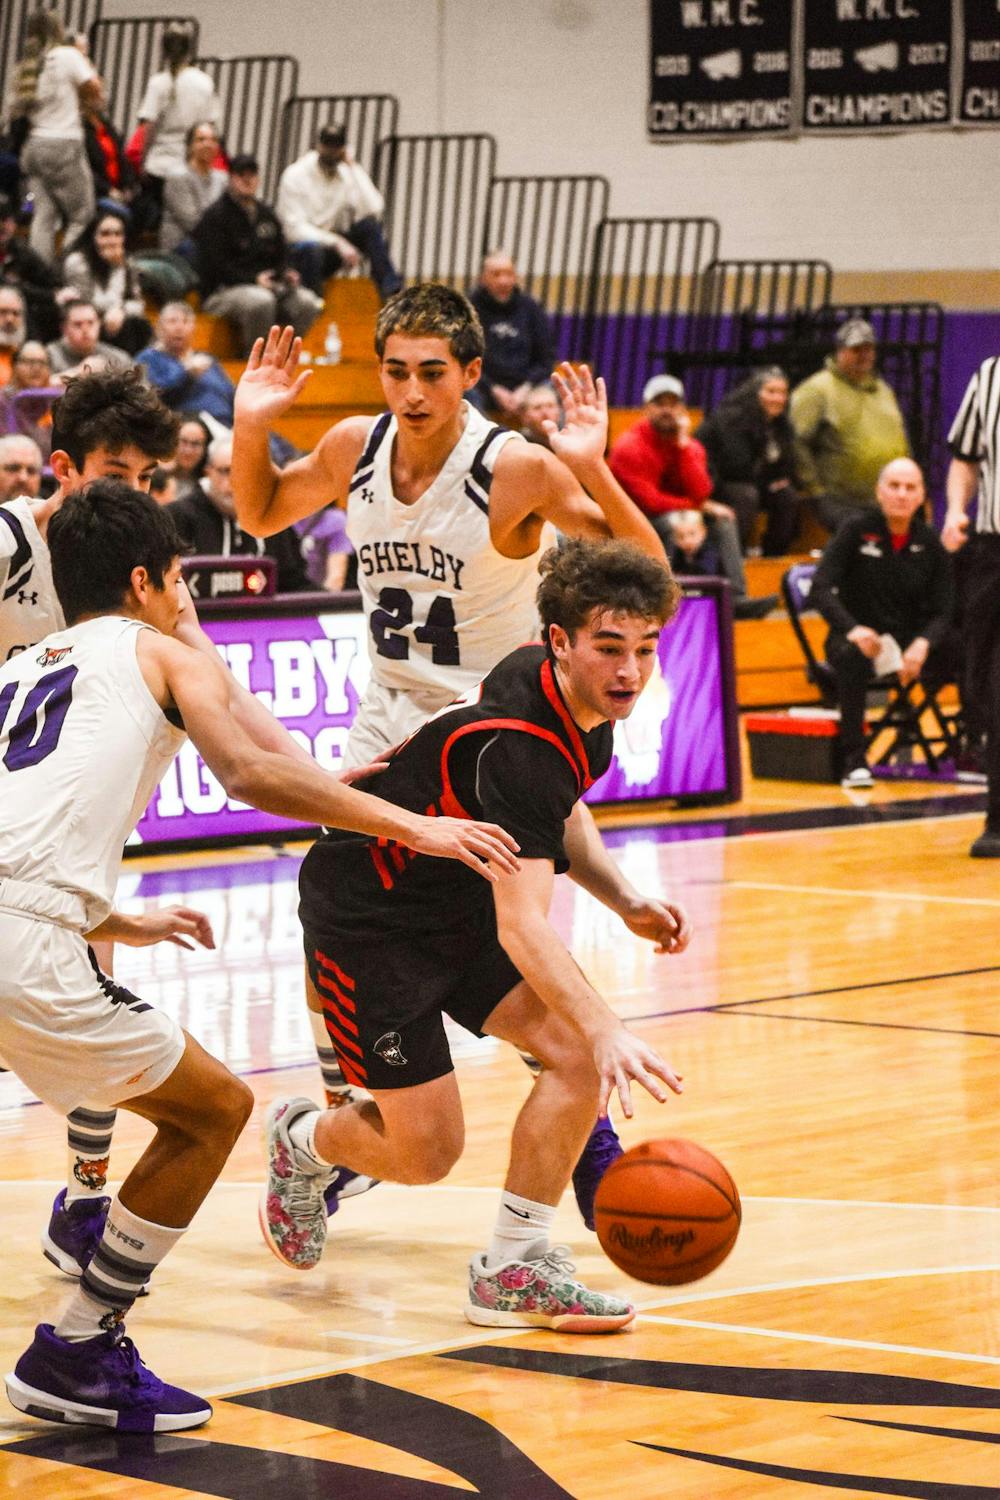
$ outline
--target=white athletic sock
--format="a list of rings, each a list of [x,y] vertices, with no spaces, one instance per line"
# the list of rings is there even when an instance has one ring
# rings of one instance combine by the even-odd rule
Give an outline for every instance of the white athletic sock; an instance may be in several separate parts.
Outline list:
[[[110,1207],[103,1237],[76,1290],[54,1330],[57,1336],[72,1341],[80,1341],[96,1337],[120,1323],[156,1267],[183,1234],[185,1229],[154,1224],[133,1214],[116,1199]]]
[[[505,1190],[502,1194],[496,1223],[490,1245],[486,1253],[486,1270],[490,1271],[511,1260],[528,1260],[543,1255],[549,1246],[549,1233],[556,1211],[556,1206],[532,1201],[513,1194]]]
[[[320,1067],[327,1104],[333,1107],[350,1100],[352,1095],[352,1087],[345,1081],[322,1014],[310,1009],[309,1013],[312,1032]]]
[[[100,1196],[107,1194],[107,1180],[112,1134],[116,1118],[116,1110],[100,1111],[80,1107],[67,1115],[67,1131],[68,1153],[66,1203],[82,1198]]]
[[[305,1171],[325,1170],[338,1164],[326,1161],[318,1151],[315,1139],[315,1131],[323,1111],[317,1109],[299,1116],[288,1129],[288,1136],[299,1159],[296,1164]]]

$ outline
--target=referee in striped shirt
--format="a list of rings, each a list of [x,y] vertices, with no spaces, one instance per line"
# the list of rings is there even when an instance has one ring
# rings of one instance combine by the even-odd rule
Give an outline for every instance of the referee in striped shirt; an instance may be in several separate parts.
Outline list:
[[[947,511],[941,539],[951,553],[967,546],[963,592],[967,698],[981,717],[986,731],[987,815],[985,828],[969,849],[976,858],[1000,858],[1000,355],[987,358],[972,376],[948,436],[952,457],[947,478]],[[974,525],[970,537],[968,508],[973,496],[977,496]]]

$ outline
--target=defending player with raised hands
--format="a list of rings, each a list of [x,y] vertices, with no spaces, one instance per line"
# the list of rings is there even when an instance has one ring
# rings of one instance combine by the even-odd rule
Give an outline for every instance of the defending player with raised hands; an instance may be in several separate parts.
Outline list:
[[[180,542],[170,517],[146,495],[118,483],[100,480],[66,501],[48,524],[52,577],[68,625],[0,667],[0,943],[6,962],[0,986],[0,1057],[38,1097],[58,1110],[109,1111],[122,1106],[154,1123],[155,1135],[107,1211],[106,1223],[69,1304],[55,1324],[43,1323],[5,1383],[14,1406],[33,1415],[148,1433],[200,1426],[212,1413],[206,1401],[151,1374],[124,1333],[124,1315],[188,1224],[221,1170],[253,1104],[250,1091],[169,1017],[102,976],[87,949],[87,934],[99,932],[133,941],[167,937],[211,942],[211,929],[189,908],[134,918],[111,910],[122,845],[187,732],[229,795],[280,815],[355,829],[381,845],[448,857],[484,886],[517,870],[513,839],[490,823],[411,812],[351,788],[315,765],[259,748],[231,715],[225,681],[209,658],[171,638],[181,604]]]
[[[537,1057],[543,1066],[513,1128],[507,1179],[491,1245],[472,1259],[467,1316],[476,1323],[549,1326],[568,1332],[603,1332],[626,1326],[635,1314],[628,1304],[575,1282],[565,1247],[549,1247],[548,1229],[597,1111],[616,1090],[628,1116],[635,1082],[661,1102],[682,1083],[668,1063],[623,1024],[586,979],[549,921],[554,874],[565,870],[663,950],[687,941],[684,914],[632,890],[577,812],[580,796],[611,763],[613,721],[628,718],[652,672],[661,627],[674,613],[680,595],[668,569],[624,543],[574,541],[546,554],[538,597],[546,644],[515,649],[486,677],[477,700],[442,712],[402,745],[376,783],[381,795],[405,808],[429,805],[504,820],[521,847],[520,873],[503,873],[489,892],[457,867],[410,858],[366,840],[332,832],[316,842],[304,861],[299,880],[307,962],[345,1078],[372,1096],[323,1111],[304,1098],[276,1101],[268,1122],[269,1174],[261,1205],[262,1232],[275,1254],[294,1269],[307,1270],[320,1260],[327,1231],[325,1186],[340,1169],[405,1183],[430,1183],[444,1177],[462,1150],[465,1124],[443,1022],[445,1013],[475,1033],[503,1038]]]
[[[407,738],[434,713],[477,685],[508,652],[539,635],[535,595],[545,525],[551,521],[564,535],[629,540],[650,558],[664,562],[663,547],[651,525],[616,481],[604,461],[608,409],[603,383],[564,364],[555,378],[565,409],[565,426],[551,435],[552,453],[489,421],[463,398],[480,376],[483,332],[469,301],[451,288],[431,283],[409,287],[385,303],[376,326],[375,342],[387,412],[379,418],[352,417],[331,428],[313,453],[279,473],[270,462],[267,427],[291,406],[310,376],[299,371],[300,344],[289,327],[256,344],[237,390],[233,464],[234,495],[241,526],[263,536],[333,501],[347,510],[347,530],[359,559],[358,582],[368,626],[372,672],[347,741],[345,764],[358,765]],[[585,1146],[573,1180],[584,1222],[593,1228],[593,1196],[604,1169],[622,1150],[609,1119],[600,1118]],[[307,995],[328,1103],[350,1095],[323,1029],[321,996],[307,979]],[[343,1174],[328,1190],[328,1204],[372,1184]]]

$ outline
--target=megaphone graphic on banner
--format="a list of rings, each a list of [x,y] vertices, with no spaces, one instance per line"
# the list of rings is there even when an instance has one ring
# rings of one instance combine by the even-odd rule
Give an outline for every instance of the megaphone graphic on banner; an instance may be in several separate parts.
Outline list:
[[[711,80],[718,81],[725,79],[737,79],[741,76],[742,68],[742,57],[739,49],[731,49],[702,59],[700,63],[701,68]]]
[[[897,41],[889,42],[856,50],[854,55],[856,61],[865,72],[872,73],[883,71],[895,71],[899,65],[900,50]]]

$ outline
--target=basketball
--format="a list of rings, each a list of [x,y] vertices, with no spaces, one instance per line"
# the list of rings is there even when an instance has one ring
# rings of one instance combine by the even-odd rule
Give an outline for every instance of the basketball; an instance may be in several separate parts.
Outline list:
[[[662,1139],[639,1144],[612,1163],[599,1184],[595,1201],[595,1225],[600,1244],[611,1261],[630,1276],[650,1284],[675,1285],[694,1281],[708,1274],[726,1259],[736,1240],[742,1218],[739,1193],[728,1171],[716,1157],[693,1142],[677,1139]]]

